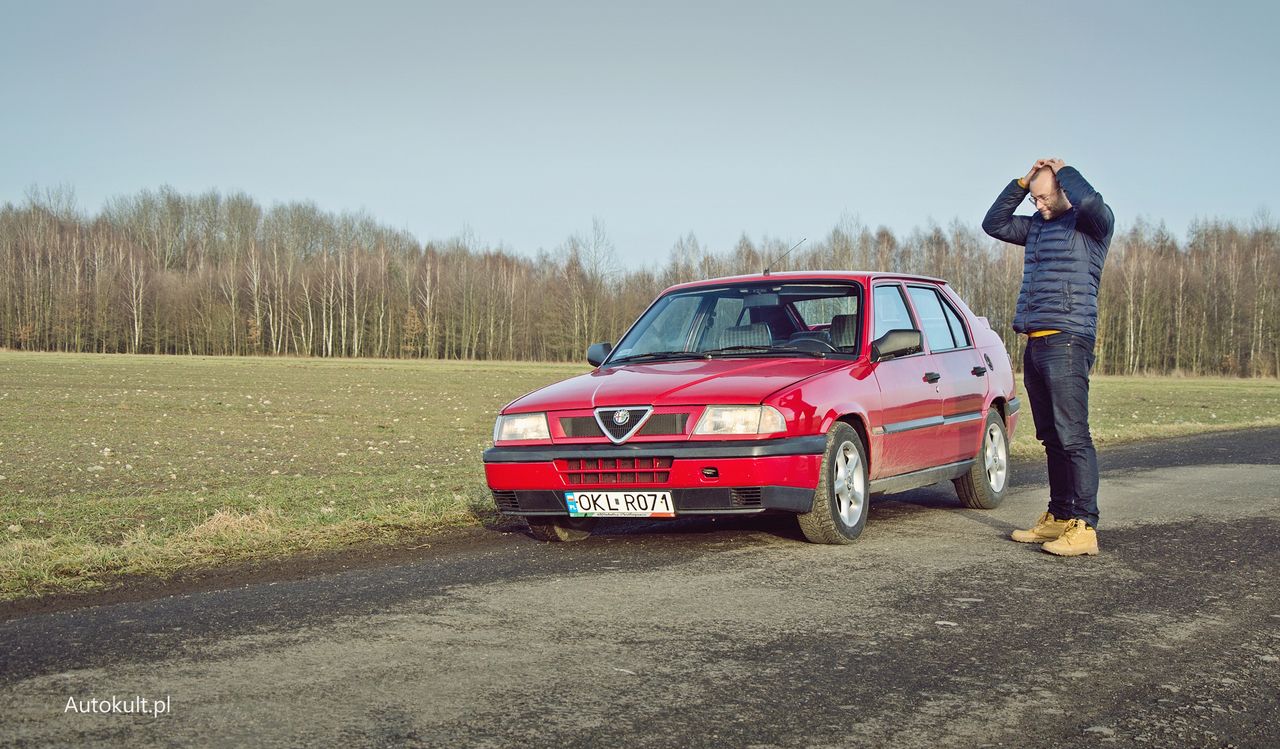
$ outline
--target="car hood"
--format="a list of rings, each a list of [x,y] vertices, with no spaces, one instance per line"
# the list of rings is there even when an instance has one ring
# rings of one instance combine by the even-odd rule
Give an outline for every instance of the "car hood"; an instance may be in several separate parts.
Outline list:
[[[625,365],[599,369],[534,391],[510,403],[503,411],[530,412],[632,405],[758,404],[768,395],[791,384],[824,372],[847,366],[851,363],[843,359],[765,359],[705,359]]]

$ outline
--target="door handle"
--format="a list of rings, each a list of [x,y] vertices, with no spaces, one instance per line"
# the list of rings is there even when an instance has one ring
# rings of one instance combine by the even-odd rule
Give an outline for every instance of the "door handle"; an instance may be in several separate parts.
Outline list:
[[[986,374],[987,368],[980,366],[975,366],[971,371],[974,376],[980,377]]]
[[[927,382],[932,384],[938,382],[941,378],[941,374],[934,372],[926,372],[923,379]]]

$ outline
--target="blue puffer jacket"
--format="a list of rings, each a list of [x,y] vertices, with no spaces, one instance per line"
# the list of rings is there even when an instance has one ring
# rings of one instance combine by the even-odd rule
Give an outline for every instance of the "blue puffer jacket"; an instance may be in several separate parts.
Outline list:
[[[1051,329],[1096,338],[1098,304],[1097,299],[1103,266],[1114,231],[1114,215],[1102,198],[1075,168],[1067,166],[1058,171],[1057,178],[1073,208],[1049,222],[1037,212],[1030,216],[1015,216],[1014,212],[1029,193],[1014,180],[1004,189],[984,218],[983,229],[993,237],[1008,243],[1025,246],[1023,279],[1013,323],[1014,330],[1022,333]]]

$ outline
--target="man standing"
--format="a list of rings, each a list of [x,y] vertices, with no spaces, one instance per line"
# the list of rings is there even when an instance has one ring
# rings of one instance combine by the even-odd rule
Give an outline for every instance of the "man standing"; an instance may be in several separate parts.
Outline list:
[[[1025,177],[1010,182],[986,214],[982,228],[991,236],[1008,243],[1025,246],[1024,273],[1012,327],[1028,337],[1023,361],[1025,390],[1030,400],[1037,438],[1043,443],[1047,456],[1050,491],[1048,509],[1031,529],[1013,531],[1012,538],[1019,542],[1042,543],[1045,551],[1062,556],[1097,555],[1098,473],[1096,454],[1088,425],[1089,372],[1093,364],[1101,273],[1114,229],[1114,213],[1081,174],[1058,158],[1037,160]],[[1025,197],[1038,211],[1029,217],[1013,215]]]

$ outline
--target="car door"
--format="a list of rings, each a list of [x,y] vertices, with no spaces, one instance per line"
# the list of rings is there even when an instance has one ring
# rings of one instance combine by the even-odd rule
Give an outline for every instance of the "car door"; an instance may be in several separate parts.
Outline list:
[[[979,435],[983,427],[982,410],[986,398],[987,380],[980,353],[972,344],[972,339],[959,314],[949,303],[940,289],[934,284],[908,284],[907,290],[916,318],[924,335],[925,343],[940,379],[937,384],[940,391],[943,422],[938,431],[936,464],[950,463],[973,458],[978,446]]]
[[[931,355],[925,350],[919,353],[876,363],[873,370],[881,395],[881,412],[872,427],[874,438],[871,460],[872,478],[881,478],[919,470],[938,464],[936,444],[943,421],[940,391],[933,379],[937,372]],[[912,317],[901,283],[884,283],[874,286],[872,296],[873,341],[889,330],[906,328],[919,329]]]

